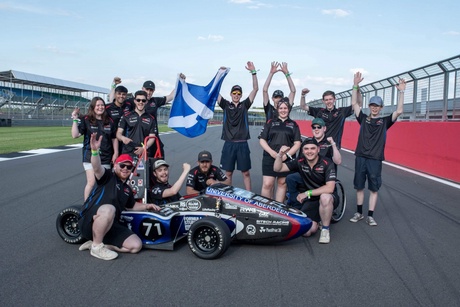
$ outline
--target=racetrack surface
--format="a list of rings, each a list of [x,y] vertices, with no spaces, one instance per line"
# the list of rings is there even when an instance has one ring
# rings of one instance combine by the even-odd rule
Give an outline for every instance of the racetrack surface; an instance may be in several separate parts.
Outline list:
[[[318,234],[310,238],[302,238],[276,245],[261,245],[233,244],[220,259],[208,261],[195,257],[183,241],[174,251],[144,250],[137,255],[121,254],[115,261],[102,261],[90,256],[88,251],[78,252],[78,245],[68,244],[61,240],[55,229],[55,222],[58,212],[65,207],[82,203],[85,176],[80,162],[81,154],[80,149],[66,151],[0,162],[1,184],[0,208],[2,247],[0,251],[0,306],[128,306],[309,306],[313,305],[352,306],[460,306],[460,260],[459,256],[460,190],[387,165],[383,165],[383,185],[380,191],[375,217],[378,227],[370,227],[363,221],[353,224],[348,221],[355,211],[356,197],[352,184],[354,161],[353,154],[342,151],[343,163],[338,172],[347,192],[348,204],[344,219],[331,227],[331,243],[323,246],[318,243]],[[192,139],[186,138],[176,133],[162,136],[166,151],[166,159],[171,165],[172,182],[179,177],[183,161],[196,165],[197,152],[207,148],[214,156],[214,164],[218,165],[223,143],[220,139],[221,127],[210,127],[205,135]],[[257,138],[261,127],[253,127],[251,131],[252,171],[253,191],[260,193],[262,151]],[[241,173],[234,173],[234,185],[243,187]]]

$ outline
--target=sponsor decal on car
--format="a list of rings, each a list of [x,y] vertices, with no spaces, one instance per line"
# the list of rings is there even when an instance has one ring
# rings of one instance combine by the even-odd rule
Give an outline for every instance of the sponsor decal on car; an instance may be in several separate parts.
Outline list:
[[[201,202],[196,199],[189,199],[191,200],[187,200],[186,205],[187,209],[191,211],[196,211],[200,209],[201,207]]]
[[[280,233],[282,231],[281,228],[270,228],[260,227],[260,232],[263,233],[267,232],[268,233]]]
[[[225,203],[224,208],[227,209],[235,210],[239,208],[235,205],[229,203]]]
[[[143,185],[143,179],[138,179],[138,181],[137,185],[140,187],[144,186]]]
[[[256,233],[256,227],[254,225],[250,224],[246,226],[246,233],[249,235],[255,235]]]
[[[189,216],[185,216],[184,218],[184,222],[185,230],[188,231],[193,223],[201,219],[201,217]]]
[[[256,208],[246,207],[241,207],[240,209],[240,213],[257,213],[257,209]]]
[[[289,221],[267,220],[256,220],[256,224],[261,225],[279,226],[287,226],[289,225]]]

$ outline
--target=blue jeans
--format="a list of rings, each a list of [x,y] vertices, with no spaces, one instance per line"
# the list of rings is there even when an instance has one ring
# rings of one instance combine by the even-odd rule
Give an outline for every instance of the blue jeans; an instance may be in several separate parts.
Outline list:
[[[300,173],[296,172],[297,173],[289,174],[286,178],[287,191],[289,195],[287,204],[292,207],[296,208],[300,210],[302,206],[302,204],[297,201],[297,197],[300,191],[301,192],[305,192],[307,189],[306,185],[305,185],[303,180],[300,175]]]

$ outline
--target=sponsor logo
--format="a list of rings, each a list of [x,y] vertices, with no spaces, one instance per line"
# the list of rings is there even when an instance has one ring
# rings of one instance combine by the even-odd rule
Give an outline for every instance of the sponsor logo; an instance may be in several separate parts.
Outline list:
[[[203,208],[202,211],[212,212],[216,210],[215,208]]]
[[[229,203],[225,203],[224,207],[225,209],[229,209],[236,210],[238,207],[235,205]]]
[[[198,200],[194,199],[191,199],[186,202],[186,206],[188,210],[193,211],[199,210],[201,208],[201,204]]]
[[[139,160],[137,168],[137,170],[144,170],[145,168],[144,164],[142,160]]]
[[[185,217],[184,218],[184,223],[185,229],[187,232],[190,228],[190,227],[192,224],[200,219],[201,219],[201,217],[187,216]]]
[[[136,184],[140,187],[144,186],[143,185],[143,180],[142,179],[138,179],[138,184]]]
[[[256,233],[256,227],[254,225],[250,224],[246,226],[246,231],[248,235],[255,235]]]
[[[260,232],[263,233],[279,233],[281,232],[281,228],[270,228],[260,227]]]
[[[257,209],[255,208],[245,207],[241,207],[240,209],[240,213],[257,213]]]
[[[120,219],[125,221],[129,221],[128,222],[133,220],[134,218],[131,216],[129,216],[121,215]]]
[[[269,216],[269,212],[261,211],[259,209],[259,217],[264,218],[268,218]]]
[[[256,224],[261,225],[279,226],[287,226],[289,225],[289,221],[285,221],[273,220],[275,221],[269,220],[256,220]]]

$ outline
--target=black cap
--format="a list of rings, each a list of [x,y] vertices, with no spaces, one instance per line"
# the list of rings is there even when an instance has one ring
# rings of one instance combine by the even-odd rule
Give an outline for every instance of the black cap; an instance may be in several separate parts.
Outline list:
[[[203,150],[205,151],[201,151],[198,155],[198,160],[199,162],[208,161],[212,161],[212,157],[211,152]]]
[[[153,82],[149,80],[145,82],[144,81],[143,88],[148,89],[150,89],[155,90],[155,86],[154,82]]]
[[[240,91],[242,94],[242,90],[241,86],[237,85],[234,85],[231,90],[231,92],[236,91]]]
[[[115,92],[128,93],[128,89],[125,87],[121,85],[119,87],[118,85],[115,89]]]
[[[316,139],[314,138],[312,138],[308,137],[304,139],[301,145],[301,150],[305,145],[310,144],[315,144],[313,145],[319,146],[319,145]]]
[[[284,93],[280,90],[275,90],[273,93],[272,97],[274,98],[275,97],[284,97]]]

